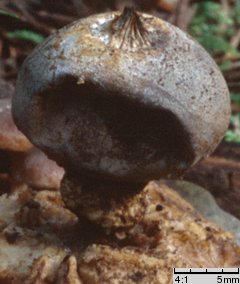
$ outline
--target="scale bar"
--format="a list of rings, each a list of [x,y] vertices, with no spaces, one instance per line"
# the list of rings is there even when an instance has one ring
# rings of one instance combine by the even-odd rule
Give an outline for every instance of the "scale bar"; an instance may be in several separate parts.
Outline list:
[[[221,269],[221,271],[209,271],[206,269],[202,271],[192,271],[192,269],[184,271],[176,271],[176,268],[174,268],[174,274],[229,274],[227,275],[232,274],[239,274],[240,270],[239,272],[240,269],[238,267],[236,271],[224,271],[224,269]]]

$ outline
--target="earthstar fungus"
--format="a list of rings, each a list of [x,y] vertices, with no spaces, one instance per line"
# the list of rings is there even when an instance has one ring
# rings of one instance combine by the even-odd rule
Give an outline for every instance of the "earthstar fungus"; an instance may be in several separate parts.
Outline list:
[[[132,8],[125,8],[123,12],[111,12],[82,19],[58,31],[33,51],[23,64],[17,82],[16,92],[13,101],[13,116],[18,127],[29,139],[34,144],[66,170],[61,190],[67,206],[78,213],[74,199],[76,184],[80,184],[80,194],[86,188],[85,193],[100,194],[105,185],[112,199],[116,199],[117,194],[134,183],[143,184],[152,179],[181,175],[191,166],[211,153],[220,142],[229,123],[230,109],[229,93],[223,77],[217,66],[205,50],[187,35],[176,27],[153,16],[134,11]],[[93,182],[101,190],[91,190]],[[67,187],[68,183],[75,184]]]

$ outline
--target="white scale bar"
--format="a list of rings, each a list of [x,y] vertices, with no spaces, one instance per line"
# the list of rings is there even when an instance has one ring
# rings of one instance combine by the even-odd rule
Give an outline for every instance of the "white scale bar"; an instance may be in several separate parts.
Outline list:
[[[240,270],[239,268],[174,268],[173,274],[189,274],[193,273],[194,274],[196,273],[201,274],[205,274],[207,273],[212,274],[210,273],[219,274],[229,274],[233,273],[235,274],[239,274]]]
[[[173,284],[229,284],[233,283],[236,284],[240,284],[240,269],[238,268],[174,268],[173,271]]]

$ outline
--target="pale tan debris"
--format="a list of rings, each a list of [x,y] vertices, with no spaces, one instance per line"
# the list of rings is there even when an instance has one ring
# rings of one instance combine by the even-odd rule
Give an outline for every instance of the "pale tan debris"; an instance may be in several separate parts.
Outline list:
[[[11,98],[9,97],[0,98],[0,149],[2,149],[12,151],[19,151],[23,152],[28,150],[33,147],[31,143],[29,141],[17,128],[13,120],[11,112]]]
[[[64,169],[58,166],[55,161],[49,159],[43,152],[36,148],[33,148],[28,151],[24,153],[19,153],[12,156],[12,172],[13,178],[16,182],[21,183],[25,183],[35,188],[42,189],[59,189],[61,180],[64,174]]]
[[[0,198],[0,257],[0,282],[15,284],[69,283],[73,284],[104,283],[140,283],[145,284],[152,283],[171,284],[172,267],[240,267],[240,248],[235,244],[231,234],[220,229],[213,224],[205,220],[185,201],[173,190],[165,185],[154,182],[150,182],[143,190],[135,195],[140,195],[144,211],[140,218],[129,226],[119,226],[115,226],[113,219],[105,213],[105,218],[111,221],[100,230],[98,225],[85,225],[82,221],[77,225],[78,229],[68,213],[56,192],[46,191],[36,193],[30,189],[26,192],[26,188],[22,187],[8,196],[3,194]],[[38,204],[41,215],[42,221],[32,226],[31,222],[22,224],[22,212],[32,198]],[[126,211],[131,209],[126,207]]]
[[[60,229],[65,227],[63,226],[70,226],[76,224],[78,219],[72,212],[65,208],[59,192],[55,192],[46,190],[38,191],[35,196],[30,197],[25,201],[18,214],[19,221],[23,226],[32,227],[38,227],[46,225],[52,226],[54,228],[58,228]]]
[[[71,256],[67,256],[63,261],[58,272],[57,280],[57,284],[81,284],[83,283],[80,278],[78,271],[78,262],[76,257],[72,255]]]

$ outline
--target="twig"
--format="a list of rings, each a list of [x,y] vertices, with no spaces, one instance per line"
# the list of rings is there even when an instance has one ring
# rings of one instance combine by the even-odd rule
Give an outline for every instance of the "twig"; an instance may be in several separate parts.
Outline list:
[[[240,40],[240,27],[237,31],[237,32],[232,38],[230,41],[230,43],[233,48],[237,48],[239,46]]]
[[[78,15],[82,17],[82,16],[86,16],[91,14],[91,10],[81,1],[77,0],[73,0],[71,1],[72,3],[74,8]]]
[[[229,5],[228,0],[221,0],[220,3],[221,1],[222,8],[226,16],[229,17],[230,15],[230,9]],[[227,23],[221,23],[220,26],[220,30],[224,31],[225,32],[228,28],[228,27]]]
[[[240,68],[240,61],[235,61],[237,62],[232,62],[230,67],[227,69],[226,68],[226,72],[230,70],[236,69]]]
[[[45,34],[48,34],[52,32],[53,30],[52,28],[48,28],[50,27],[46,24],[38,22],[27,10],[27,9],[23,2],[21,2],[17,0],[12,0],[12,2],[17,9],[22,13],[26,20],[30,23],[36,28],[40,31]]]
[[[194,14],[195,14],[195,10],[190,5],[190,0],[180,0],[173,14],[173,18],[172,22],[181,29],[185,31],[188,27]]]
[[[75,17],[67,16],[62,14],[54,13],[49,14],[47,11],[39,11],[37,15],[47,21],[53,21],[57,23],[57,26],[62,26],[67,24],[77,19]]]

